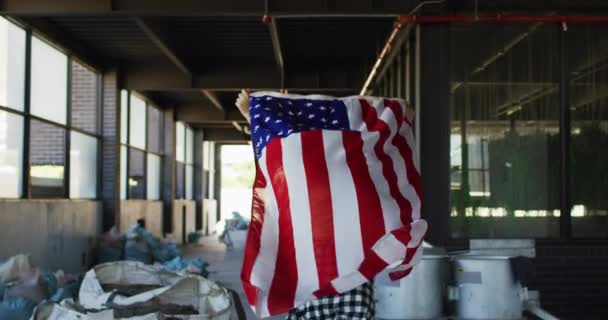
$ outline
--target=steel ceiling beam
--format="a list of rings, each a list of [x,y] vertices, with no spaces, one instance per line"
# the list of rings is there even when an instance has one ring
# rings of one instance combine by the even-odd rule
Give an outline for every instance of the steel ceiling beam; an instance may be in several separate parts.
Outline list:
[[[284,89],[285,85],[285,72],[284,57],[283,53],[280,39],[278,31],[277,23],[275,18],[270,18],[270,20],[267,24],[269,31],[273,47],[273,50],[278,69],[280,74],[281,80],[281,89]]]
[[[226,65],[219,69],[208,70],[200,74],[193,74],[192,79],[175,68],[175,66],[165,61],[153,60],[133,62],[124,65],[124,84],[127,89],[142,91],[147,90],[161,91],[174,90],[192,90],[237,91],[243,88],[254,90],[276,90],[281,89],[281,79],[275,65]],[[357,67],[347,67],[337,68],[317,68],[311,67],[307,70],[290,70],[285,77],[285,89],[300,91],[323,91],[356,92],[361,75],[356,72]]]
[[[140,17],[138,17],[133,19],[141,30],[168,59],[183,73],[191,79],[192,75],[191,69],[186,64],[176,51],[169,43],[168,37],[160,24]]]
[[[46,18],[18,18],[13,20],[18,24],[30,29],[36,34],[52,42],[63,50],[67,54],[77,58],[86,64],[101,71],[113,63],[111,60],[101,56],[98,53],[86,46],[80,41],[72,37],[64,30]]]
[[[241,115],[239,111],[235,108],[225,111],[221,111],[208,105],[200,103],[188,103],[176,107],[176,116],[177,120],[192,123],[207,123],[212,124],[227,123],[229,124],[234,121],[246,123],[246,119]]]
[[[88,15],[105,16],[112,15],[145,16],[264,16],[265,13],[272,16],[353,16],[394,16],[408,12],[417,4],[418,0],[383,1],[365,0],[336,1],[329,7],[326,2],[321,0],[301,1],[271,1],[269,11],[266,13],[264,0],[232,0],[212,1],[190,0],[57,0],[5,0],[0,2],[0,14],[17,15],[50,16]]]
[[[237,131],[235,128],[203,128],[204,136],[204,140],[209,141],[221,142],[226,143],[246,143],[250,141],[251,137],[245,133]]]
[[[201,90],[201,91],[204,96],[208,99],[215,108],[221,111],[224,111],[224,108],[216,95],[212,91],[204,89]]]

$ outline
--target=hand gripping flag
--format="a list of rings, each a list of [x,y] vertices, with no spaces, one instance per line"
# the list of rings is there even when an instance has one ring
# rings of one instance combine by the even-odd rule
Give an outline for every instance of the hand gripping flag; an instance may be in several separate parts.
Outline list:
[[[389,276],[394,280],[407,276],[422,254],[421,243],[427,229],[427,223],[420,217],[421,197],[421,179],[415,157],[415,144],[412,126],[405,118],[404,102],[400,100],[357,96],[342,98],[322,96],[302,96],[260,92],[250,98],[252,137],[256,161],[256,175],[253,188],[252,214],[241,276],[248,301],[260,318],[286,312],[312,299],[345,292],[363,284],[391,264]]]

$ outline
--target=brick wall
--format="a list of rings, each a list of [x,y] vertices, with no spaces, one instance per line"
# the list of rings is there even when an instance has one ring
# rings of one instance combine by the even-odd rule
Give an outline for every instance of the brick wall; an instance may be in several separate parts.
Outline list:
[[[116,71],[111,71],[104,74],[103,78],[102,129],[102,192],[101,196],[103,203],[103,228],[105,231],[117,223],[116,218],[119,213],[119,185],[120,163],[120,146],[119,142],[120,132],[120,107],[118,83],[118,76]]]
[[[30,141],[30,165],[61,165],[65,164],[65,136],[66,132],[64,128],[36,120],[31,120]]]
[[[72,76],[71,74],[71,100],[72,126],[94,133],[97,132],[97,118],[96,107],[98,98],[97,85],[97,74],[78,63],[74,62],[71,65]]]

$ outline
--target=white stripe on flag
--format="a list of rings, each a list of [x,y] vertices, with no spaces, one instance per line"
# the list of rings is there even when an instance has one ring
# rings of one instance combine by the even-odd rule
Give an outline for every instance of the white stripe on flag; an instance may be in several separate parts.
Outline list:
[[[386,154],[390,156],[393,162],[394,170],[397,177],[397,184],[401,193],[411,206],[413,216],[419,215],[421,204],[419,196],[413,186],[411,181],[408,180],[406,164],[405,160],[397,148],[392,142],[393,139],[397,133],[397,127],[396,116],[390,108],[378,108],[377,105],[374,105],[377,111],[384,110],[380,117],[389,127],[391,134],[384,147]],[[404,128],[410,126],[402,119],[402,125],[399,131],[404,131]]]
[[[407,248],[405,244],[400,241],[392,234],[388,233],[380,240],[374,245],[373,250],[378,256],[388,264],[391,264],[404,258]]]
[[[346,160],[346,154],[343,145],[342,132],[325,130],[323,133],[323,138],[326,162],[328,170],[333,210],[333,218],[338,274],[341,277],[356,271],[364,258],[359,211],[356,191],[353,179]]]
[[[352,290],[352,288],[359,287],[370,280],[366,278],[358,271],[356,271],[345,277],[341,277],[332,281],[332,284],[338,293],[343,293],[347,291]]]
[[[363,142],[363,149],[366,159],[370,175],[378,193],[380,200],[384,218],[385,230],[388,232],[398,228],[402,225],[399,214],[400,210],[396,201],[391,195],[388,183],[384,177],[382,163],[377,156],[374,148],[380,137],[379,132],[369,132],[366,124],[362,118],[361,106],[358,99],[350,99],[345,101],[347,103],[349,102],[353,104],[347,106],[348,115],[351,129],[360,131]],[[368,101],[371,105],[373,101]],[[389,139],[386,143],[390,143]]]
[[[289,191],[290,209],[292,219],[297,270],[298,274],[298,282],[296,290],[295,299],[295,303],[301,303],[314,297],[313,292],[319,289],[318,276],[315,260],[314,247],[312,239],[312,229],[311,216],[305,170],[304,168],[302,152],[301,135],[297,133],[281,140],[283,156],[283,168]]]
[[[404,123],[402,127],[398,133],[404,137],[405,137],[407,143],[411,151],[412,152],[414,165],[418,173],[420,173],[420,169],[418,161],[416,155],[416,144],[415,137],[413,132],[413,128],[407,123]]]
[[[259,166],[267,182],[264,192],[264,197],[265,201],[264,206],[265,215],[260,238],[260,250],[255,262],[251,276],[251,283],[260,289],[258,296],[258,305],[257,309],[260,314],[269,314],[267,303],[268,297],[274,274],[278,249],[278,236],[279,232],[278,219],[278,210],[275,195],[273,190],[266,163],[266,150],[264,150],[259,160]]]
[[[411,181],[408,181],[406,186],[402,187],[400,183],[400,189],[407,192],[408,196],[404,194],[410,202],[412,206],[412,219],[417,220],[421,218],[420,214],[421,212],[421,201],[420,197],[416,191]],[[415,145],[413,133],[408,123],[404,123],[400,129],[399,134],[404,137],[412,153],[412,160],[418,175],[420,171],[417,162],[415,152]],[[407,169],[405,169],[403,173],[407,174]],[[406,168],[404,163],[402,168]]]

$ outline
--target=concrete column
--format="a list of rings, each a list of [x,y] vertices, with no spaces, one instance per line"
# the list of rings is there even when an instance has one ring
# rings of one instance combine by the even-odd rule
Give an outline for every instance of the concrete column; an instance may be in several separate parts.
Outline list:
[[[194,158],[193,165],[193,199],[196,204],[196,230],[203,230],[203,163],[202,165],[203,157],[203,152],[202,148],[203,142],[203,131],[199,129],[194,131],[193,148],[193,154]]]
[[[102,173],[101,184],[101,198],[103,205],[103,231],[107,230],[113,226],[119,221],[120,211],[120,138],[121,126],[120,117],[121,111],[120,94],[120,90],[118,86],[118,74],[117,70],[110,70],[103,74],[102,89],[102,117],[101,121],[102,127],[102,142],[101,169]]]
[[[449,238],[449,223],[450,205],[449,200],[450,184],[450,116],[449,93],[450,69],[449,61],[450,57],[449,25],[430,24],[421,26],[420,39],[420,89],[420,103],[418,115],[420,119],[420,149],[421,168],[423,183],[423,198],[422,215],[429,223],[429,231],[427,235],[427,240],[434,245],[444,245]]]
[[[174,109],[170,109],[163,112],[162,116],[163,120],[163,140],[163,150],[162,175],[161,198],[163,202],[163,233],[165,234],[173,232],[173,202],[175,198],[175,189],[176,185],[175,176],[175,115]]]

